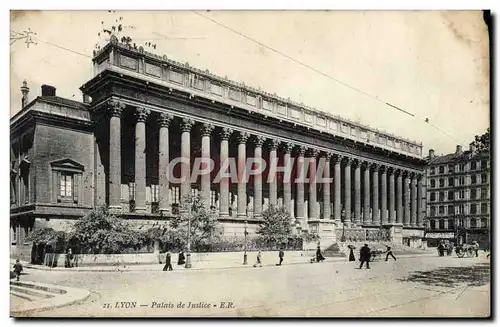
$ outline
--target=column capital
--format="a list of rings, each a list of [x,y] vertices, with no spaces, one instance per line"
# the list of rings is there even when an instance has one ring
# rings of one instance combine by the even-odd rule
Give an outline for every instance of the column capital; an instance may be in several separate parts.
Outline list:
[[[379,167],[379,171],[382,173],[386,173],[387,171],[387,166],[383,165],[380,165]]]
[[[417,173],[413,172],[410,172],[409,174],[411,179],[414,180],[416,180],[417,176]]]
[[[394,174],[398,177],[402,177],[402,173],[403,173],[401,169],[399,168],[394,168]]]
[[[419,173],[417,175],[417,179],[418,181],[422,181],[424,176],[423,174]]]
[[[373,169],[374,171],[378,171],[379,167],[379,164],[375,162],[370,162],[369,167],[369,169]]]
[[[334,154],[330,152],[326,152],[325,151],[324,156],[327,162],[330,161],[333,155]]]
[[[174,117],[173,116],[173,115],[166,113],[160,113],[158,121],[161,128],[162,127],[169,127]]]
[[[318,157],[318,156],[320,152],[319,150],[315,149],[308,149],[310,150],[306,152],[308,152],[308,156],[314,158]]]
[[[333,159],[333,160],[335,164],[341,163],[342,159],[343,161],[343,156],[338,154],[334,154]]]
[[[294,146],[294,144],[290,142],[286,141],[282,141],[281,144],[281,145],[283,149],[286,154],[290,154],[291,153]]]
[[[297,146],[296,148],[299,155],[299,156],[303,156],[302,157],[305,155],[307,148],[305,146]]]
[[[402,176],[405,178],[410,178],[410,174],[412,174],[408,171],[404,170],[402,170]]]
[[[181,128],[182,132],[190,132],[195,122],[191,119],[183,118],[181,121]]]
[[[371,165],[371,162],[367,161],[363,161],[362,160],[361,165],[364,169],[370,169]]]
[[[142,107],[137,107],[135,113],[138,124],[140,122],[145,122],[147,119],[151,111],[149,109]]]
[[[245,144],[251,135],[247,132],[239,132],[238,136],[238,140],[239,144]]]
[[[221,139],[224,140],[228,140],[233,132],[233,129],[227,127],[223,127],[220,132]]]
[[[108,114],[112,117],[121,117],[122,112],[125,108],[125,104],[119,101],[111,99],[107,103],[107,110]]]
[[[387,167],[387,172],[391,175],[395,172],[395,168],[393,167]]]
[[[277,149],[280,143],[280,141],[276,139],[270,139],[269,141],[269,145],[270,149],[275,150]]]
[[[258,147],[262,147],[262,146],[267,138],[265,136],[259,135],[255,135],[253,139],[254,141],[255,146]]]
[[[344,157],[344,161],[346,165],[346,166],[350,166],[354,161],[355,160],[351,157]]]
[[[201,127],[201,135],[204,136],[210,136],[213,130],[214,130],[214,126],[213,124],[204,123]]]

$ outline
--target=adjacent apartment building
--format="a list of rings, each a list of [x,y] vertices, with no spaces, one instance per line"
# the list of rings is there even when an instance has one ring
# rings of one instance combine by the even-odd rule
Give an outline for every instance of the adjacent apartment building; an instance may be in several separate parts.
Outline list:
[[[425,236],[428,246],[437,246],[440,240],[447,240],[457,243],[470,243],[477,240],[482,247],[488,247],[490,243],[489,231],[490,227],[490,156],[488,152],[477,152],[472,142],[468,151],[463,151],[461,145],[457,145],[455,153],[440,156],[436,156],[433,149],[429,150],[428,165],[426,173],[427,179],[427,209],[426,232]]]

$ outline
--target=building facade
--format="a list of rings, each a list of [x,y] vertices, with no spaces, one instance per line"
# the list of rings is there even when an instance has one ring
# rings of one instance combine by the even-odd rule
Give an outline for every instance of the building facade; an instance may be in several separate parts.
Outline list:
[[[137,224],[148,225],[169,218],[176,213],[185,194],[200,192],[212,208],[217,211],[226,235],[242,234],[246,222],[251,233],[260,221],[262,212],[268,205],[282,205],[292,214],[295,233],[313,232],[333,242],[339,236],[344,225],[347,240],[391,240],[409,245],[418,245],[423,238],[425,209],[424,160],[420,143],[403,139],[229,80],[175,61],[146,52],[142,48],[134,49],[113,37],[108,45],[94,54],[94,77],[80,87],[85,100],[81,103],[57,97],[54,88],[45,85],[41,96],[28,103],[28,87],[23,88],[23,109],[11,119],[11,226],[16,239],[21,243],[24,235],[34,228],[45,226],[63,229],[97,205],[105,204],[115,213]],[[263,174],[235,181],[223,177],[218,183],[216,174],[229,158],[236,158],[236,167],[228,167],[241,173],[248,158],[269,163]],[[212,159],[216,168],[194,180],[173,181],[167,172],[168,163],[180,158],[172,176],[188,176],[196,167],[196,158]],[[310,178],[305,183],[287,179],[283,170]],[[320,175],[331,182],[318,182],[314,177],[320,162],[326,163]]]
[[[489,247],[490,241],[489,235],[491,214],[490,209],[490,159],[489,154],[484,152],[477,153],[472,142],[468,151],[463,151],[461,146],[457,146],[455,153],[435,157],[434,150],[429,151],[429,164],[426,171],[427,179],[427,205],[426,238],[429,246],[437,246],[441,239],[456,243],[470,243],[477,240],[482,247]]]

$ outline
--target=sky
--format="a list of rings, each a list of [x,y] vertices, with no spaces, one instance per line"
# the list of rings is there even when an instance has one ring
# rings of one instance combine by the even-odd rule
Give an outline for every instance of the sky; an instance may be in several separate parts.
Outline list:
[[[29,47],[21,40],[10,45],[11,72],[10,76],[11,116],[20,110],[21,84],[25,78],[30,88],[30,101],[40,94],[40,86],[45,83],[55,86],[59,96],[82,101],[79,87],[92,77],[92,51],[97,43],[103,46],[106,42],[102,27],[110,27],[120,16],[125,29],[121,35],[129,35],[138,45],[148,41],[157,44],[156,50],[147,50],[216,74],[319,109],[423,144],[425,155],[431,147],[439,154],[454,152],[458,143],[466,150],[476,134],[483,134],[490,125],[488,32],[480,11],[322,11],[201,11],[115,11],[33,11],[11,12],[10,31],[21,32],[29,28],[37,33]],[[411,113],[414,117],[387,106],[386,101]],[[239,33],[229,30],[210,20],[229,27]],[[306,67],[286,57],[290,57],[310,67]],[[240,34],[256,40],[263,45],[251,41]]]

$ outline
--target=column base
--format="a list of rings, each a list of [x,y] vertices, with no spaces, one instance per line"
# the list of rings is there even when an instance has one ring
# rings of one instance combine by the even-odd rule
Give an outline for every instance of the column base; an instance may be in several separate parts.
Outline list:
[[[165,215],[170,215],[171,213],[171,212],[170,208],[160,208],[159,210],[160,214]]]
[[[146,207],[136,207],[135,210],[136,213],[146,213]]]
[[[108,205],[108,210],[111,212],[120,212],[122,211],[122,207],[121,206],[111,205],[109,207]]]
[[[236,218],[239,219],[247,219],[247,215],[246,214],[238,213],[237,212]]]
[[[230,217],[229,212],[222,212],[224,213],[219,212],[219,219],[229,219]]]

